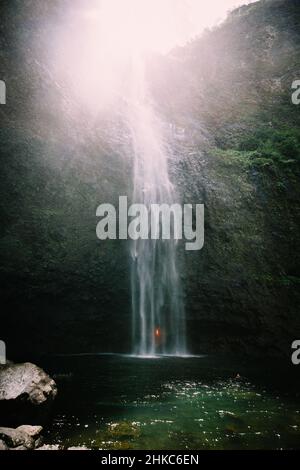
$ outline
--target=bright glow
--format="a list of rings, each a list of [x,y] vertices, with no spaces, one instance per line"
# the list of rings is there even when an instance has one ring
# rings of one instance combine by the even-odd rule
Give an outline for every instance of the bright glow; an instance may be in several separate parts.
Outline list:
[[[54,62],[57,68],[57,72],[65,78],[71,79],[77,94],[91,107],[99,107],[99,102],[103,106],[110,104],[113,97],[118,97],[122,92],[127,74],[124,66],[137,55],[141,56],[144,52],[165,53],[177,45],[181,45],[202,32],[206,28],[210,27],[222,20],[230,8],[254,1],[244,0],[92,0],[88,2],[77,0],[72,7],[71,12],[67,12],[67,19],[62,28],[62,33],[56,40]]]
[[[228,11],[234,7],[243,4],[250,3],[255,0],[153,0],[97,0],[93,7],[83,12],[86,21],[97,26],[99,38],[106,43],[107,48],[112,55],[121,55],[138,50],[146,50],[164,53],[178,44],[182,44],[195,35],[200,33],[204,29],[212,26],[223,19]]]

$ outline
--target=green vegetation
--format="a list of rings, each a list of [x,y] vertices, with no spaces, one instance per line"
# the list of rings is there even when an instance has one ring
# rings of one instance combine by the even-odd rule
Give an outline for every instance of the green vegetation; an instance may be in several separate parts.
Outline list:
[[[293,169],[300,164],[300,130],[296,128],[284,129],[276,129],[270,126],[268,127],[264,126],[256,129],[252,132],[248,132],[239,139],[234,147],[226,148],[215,148],[209,151],[210,155],[214,155],[224,159],[225,165],[238,165],[246,168],[253,168],[262,169],[267,168],[279,171],[282,169]]]

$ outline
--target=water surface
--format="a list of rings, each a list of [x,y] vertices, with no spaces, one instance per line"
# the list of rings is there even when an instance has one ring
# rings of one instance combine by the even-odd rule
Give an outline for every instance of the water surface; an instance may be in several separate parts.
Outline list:
[[[300,417],[299,374],[295,367],[288,371],[286,366],[281,370],[277,365],[243,362],[234,359],[218,357],[162,358],[143,359],[118,355],[74,355],[53,357],[47,360],[49,373],[54,374],[60,390],[54,408],[53,421],[46,434],[46,442],[64,447],[83,446],[94,449],[191,449],[281,449],[300,448]]]

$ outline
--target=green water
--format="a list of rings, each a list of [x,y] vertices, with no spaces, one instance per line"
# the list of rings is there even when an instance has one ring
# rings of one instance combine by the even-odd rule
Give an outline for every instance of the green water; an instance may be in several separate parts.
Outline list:
[[[93,449],[151,449],[155,450],[172,449],[281,449],[300,448],[300,416],[299,373],[296,367],[280,371],[278,365],[271,366],[220,358],[201,357],[195,358],[181,358],[141,359],[116,355],[84,355],[80,356],[57,357],[47,361],[49,372],[55,375],[60,392],[55,403],[52,423],[46,434],[46,443],[58,444],[62,447],[83,446]]]

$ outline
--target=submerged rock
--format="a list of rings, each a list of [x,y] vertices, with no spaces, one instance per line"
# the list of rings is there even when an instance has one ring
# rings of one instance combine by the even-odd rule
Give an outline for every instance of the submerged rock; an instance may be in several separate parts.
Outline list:
[[[55,382],[42,369],[35,365],[30,363],[24,363],[22,364],[9,364],[0,368],[0,413],[2,425],[14,426],[24,423],[36,424],[42,421],[49,404],[53,401],[57,393],[57,388]]]
[[[233,419],[237,418],[235,414],[233,412],[222,410],[221,410],[216,413],[222,418],[226,417],[235,418]]]

